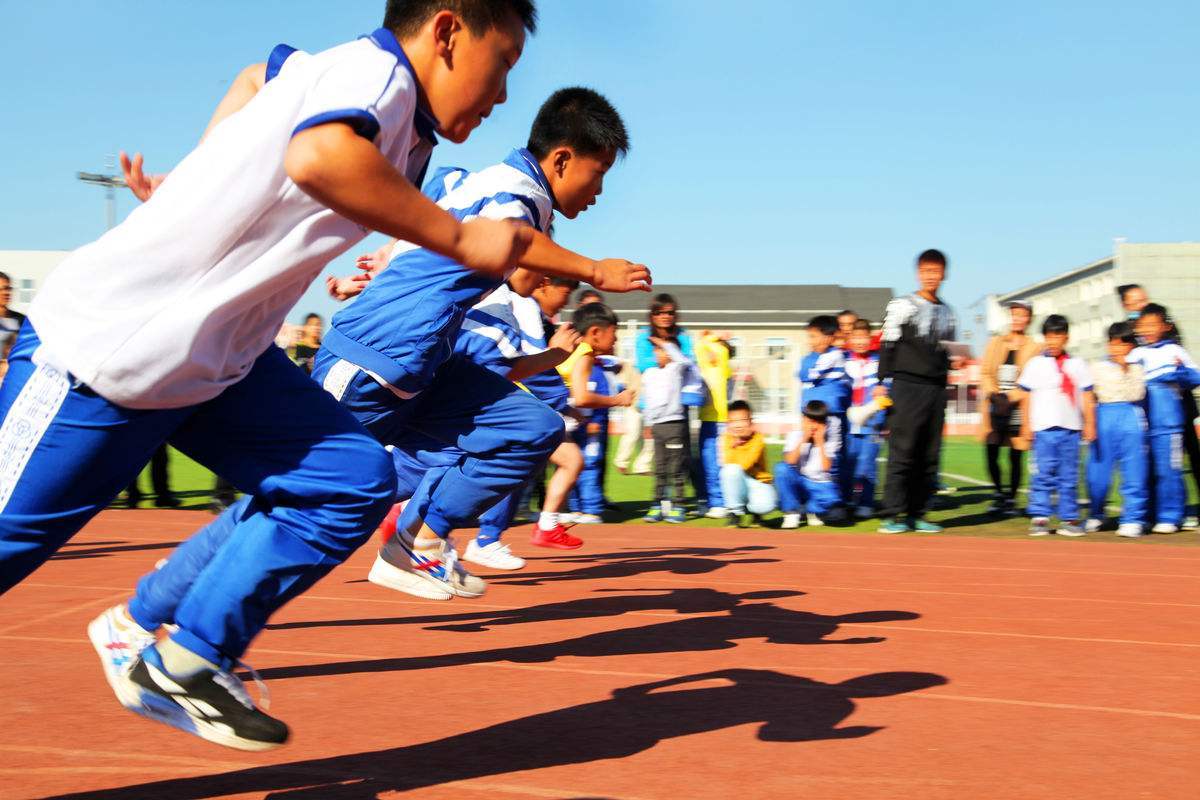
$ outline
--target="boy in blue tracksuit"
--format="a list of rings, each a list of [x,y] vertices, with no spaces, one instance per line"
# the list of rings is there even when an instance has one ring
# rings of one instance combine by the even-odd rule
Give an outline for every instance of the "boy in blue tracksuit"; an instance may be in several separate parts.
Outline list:
[[[871,350],[871,333],[869,320],[860,319],[855,322],[847,340],[848,347],[845,368],[851,387],[850,405],[847,410],[847,432],[841,454],[842,497],[847,509],[854,509],[857,517],[866,519],[874,514],[878,456],[881,444],[881,431],[886,418],[885,408],[891,403],[886,396],[876,398],[873,391],[878,384],[879,353]]]
[[[780,510],[784,513],[781,529],[796,529],[805,513],[808,526],[820,526],[839,513],[842,503],[840,488],[837,478],[837,465],[842,448],[842,441],[836,429],[828,427],[829,415],[825,402],[819,400],[809,400],[805,405],[800,430],[791,432],[784,446],[783,460],[775,466],[773,472]]]
[[[1096,417],[1097,437],[1090,447],[1086,473],[1090,510],[1086,531],[1099,531],[1104,525],[1105,507],[1114,468],[1121,470],[1121,512],[1117,534],[1126,538],[1144,535],[1148,503],[1148,435],[1144,403],[1146,392],[1144,371],[1140,365],[1128,363],[1128,357],[1137,345],[1133,324],[1119,321],[1108,328],[1108,360],[1093,364],[1091,369],[1097,406]]]
[[[1187,352],[1176,342],[1165,338],[1170,330],[1169,315],[1163,305],[1149,304],[1143,308],[1136,324],[1136,333],[1142,344],[1130,353],[1127,361],[1141,366],[1145,374],[1152,480],[1154,487],[1155,524],[1152,530],[1157,533],[1176,533],[1183,522],[1186,510],[1186,489],[1183,477],[1183,427],[1195,423],[1184,416],[1180,390],[1190,391],[1200,384],[1200,370]]]
[[[820,315],[813,318],[806,327],[810,352],[802,359],[797,371],[797,378],[800,382],[799,405],[802,414],[805,406],[812,400],[819,400],[825,404],[828,416],[827,425],[834,436],[840,440],[845,430],[845,413],[851,398],[851,383],[846,373],[846,356],[844,350],[833,345],[839,330],[837,318],[831,315]]]
[[[1071,537],[1083,536],[1086,532],[1081,525],[1077,498],[1080,443],[1095,440],[1095,423],[1091,374],[1083,359],[1068,355],[1065,348],[1069,339],[1069,323],[1063,315],[1049,315],[1043,324],[1044,351],[1026,362],[1018,379],[1018,386],[1025,393],[1022,399],[1022,435],[1033,440],[1033,456],[1028,511],[1032,519],[1031,536],[1044,536],[1054,533]],[[1057,509],[1060,526],[1055,530],[1050,527],[1050,519]]]

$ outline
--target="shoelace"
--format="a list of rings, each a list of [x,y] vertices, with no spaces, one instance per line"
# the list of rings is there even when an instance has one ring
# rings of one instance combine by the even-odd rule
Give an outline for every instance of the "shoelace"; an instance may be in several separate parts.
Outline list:
[[[214,681],[224,688],[248,709],[254,709],[255,705],[245,688],[241,679],[234,675],[232,671],[218,670],[214,675]],[[260,704],[265,711],[270,708],[270,693],[266,684],[254,668],[240,660],[235,660],[235,664],[248,672],[258,688],[260,696]]]

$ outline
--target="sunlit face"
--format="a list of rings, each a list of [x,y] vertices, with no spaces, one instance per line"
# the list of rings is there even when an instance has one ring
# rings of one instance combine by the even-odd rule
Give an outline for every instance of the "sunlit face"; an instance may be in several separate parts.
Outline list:
[[[555,285],[547,282],[536,291],[535,296],[543,313],[551,317],[557,315],[568,303],[573,290],[571,286]]]
[[[843,336],[849,337],[852,333],[854,324],[858,321],[859,317],[855,314],[841,314],[837,318],[839,330]]]
[[[11,304],[12,298],[12,288],[11,283],[8,279],[0,278],[0,308],[6,308]]]
[[[439,132],[452,142],[461,143],[488,117],[496,105],[504,103],[507,98],[507,77],[520,58],[525,41],[525,30],[517,14],[510,14],[507,22],[477,36],[456,17],[447,30],[439,35],[440,54],[447,69],[442,78],[427,89],[430,107],[440,126]]]
[[[816,328],[807,328],[807,339],[810,351],[821,353],[826,351],[832,346],[835,336],[825,334],[820,330]]]
[[[917,276],[918,284],[923,292],[932,295],[936,295],[945,277],[945,267],[939,264],[927,262],[923,262],[917,265]]]
[[[320,341],[323,331],[323,324],[322,319],[318,316],[310,316],[305,322],[303,329],[303,335],[306,340],[311,341]]]
[[[1111,360],[1118,363],[1125,363],[1127,356],[1131,353],[1135,345],[1118,338],[1109,340],[1107,349]]]
[[[670,357],[665,349],[656,346],[654,349],[654,353],[657,365],[661,368],[667,366],[670,362]]]
[[[1061,355],[1064,351],[1069,340],[1069,333],[1058,332],[1056,333],[1047,333],[1043,336],[1045,345],[1045,349],[1048,354],[1054,357]]]
[[[580,155],[570,148],[558,148],[550,154],[550,162],[556,208],[566,219],[573,219],[596,202],[596,198],[602,193],[605,176],[615,162],[616,152],[611,150],[592,155]]]
[[[657,310],[651,312],[651,319],[652,327],[657,331],[669,331],[674,327],[677,316],[677,311],[675,306],[668,304]]]
[[[849,334],[848,342],[851,349],[854,353],[864,354],[870,351],[871,338],[869,332],[861,330],[854,330]]]
[[[750,436],[753,431],[753,426],[751,414],[747,410],[738,409],[729,412],[726,425],[728,430],[736,437],[743,438]]]
[[[1122,299],[1123,308],[1128,312],[1140,312],[1149,302],[1148,294],[1140,287],[1134,287],[1126,292]]]
[[[1032,315],[1029,309],[1019,306],[1013,306],[1010,310],[1011,332],[1015,334],[1022,334],[1026,332],[1031,321]]]
[[[608,355],[614,352],[617,336],[617,329],[615,325],[603,326],[596,326],[588,329],[586,339],[595,354],[602,355]]]
[[[1138,337],[1148,344],[1154,344],[1160,341],[1169,329],[1165,321],[1159,316],[1155,314],[1142,314],[1135,323],[1135,329]]]

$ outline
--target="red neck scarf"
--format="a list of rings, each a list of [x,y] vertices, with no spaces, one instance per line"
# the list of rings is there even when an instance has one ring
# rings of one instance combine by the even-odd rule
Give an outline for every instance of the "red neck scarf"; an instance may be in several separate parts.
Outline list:
[[[1077,405],[1077,395],[1076,388],[1072,380],[1065,370],[1064,365],[1069,356],[1065,350],[1054,358],[1055,363],[1060,375],[1061,381],[1060,385],[1061,389],[1073,406]]]
[[[852,380],[852,396],[851,405],[856,406],[863,405],[866,397],[866,385],[865,378],[860,371],[853,375]],[[870,353],[863,353],[851,352],[851,356],[852,360],[866,363],[870,358]]]

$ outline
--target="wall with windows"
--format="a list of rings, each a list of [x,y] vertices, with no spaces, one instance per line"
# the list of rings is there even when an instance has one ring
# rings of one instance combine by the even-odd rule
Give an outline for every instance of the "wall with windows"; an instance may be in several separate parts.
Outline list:
[[[6,273],[11,277],[13,285],[13,308],[22,312],[26,310],[46,276],[68,255],[70,251],[23,251],[0,251],[0,272]]]

